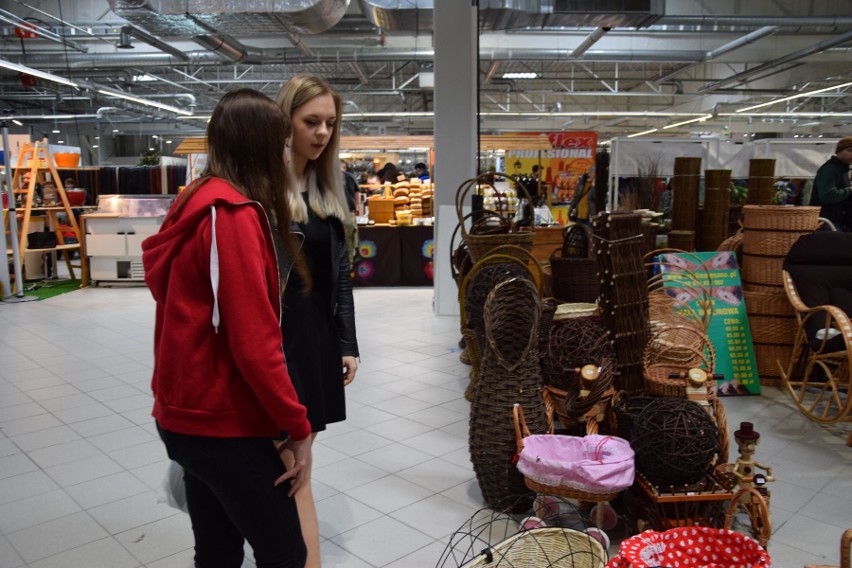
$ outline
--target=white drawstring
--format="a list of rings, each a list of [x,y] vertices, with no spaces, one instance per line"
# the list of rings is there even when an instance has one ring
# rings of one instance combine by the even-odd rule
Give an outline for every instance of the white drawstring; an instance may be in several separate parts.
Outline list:
[[[213,294],[213,302],[212,323],[217,334],[220,322],[220,315],[218,303],[219,273],[219,259],[216,235],[216,207],[211,204],[211,215],[212,219],[211,232],[210,272],[211,285]]]

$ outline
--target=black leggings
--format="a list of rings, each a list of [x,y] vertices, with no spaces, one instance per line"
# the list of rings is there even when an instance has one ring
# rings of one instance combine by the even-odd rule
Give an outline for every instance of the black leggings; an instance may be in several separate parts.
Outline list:
[[[275,487],[273,481],[286,471],[270,439],[260,438],[220,438],[186,435],[163,430],[157,426],[169,457],[183,466],[188,508],[195,540],[195,564],[197,568],[238,568],[242,565],[244,538],[252,546],[257,568],[303,568],[306,560],[306,549],[302,536],[295,500],[287,496],[290,486],[289,482]]]

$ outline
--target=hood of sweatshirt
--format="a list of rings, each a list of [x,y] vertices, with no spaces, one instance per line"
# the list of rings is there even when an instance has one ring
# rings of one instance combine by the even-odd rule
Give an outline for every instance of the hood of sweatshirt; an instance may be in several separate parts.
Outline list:
[[[217,207],[248,206],[257,207],[262,214],[261,218],[266,218],[260,204],[245,197],[224,180],[211,178],[201,184],[178,214],[170,212],[159,231],[143,241],[142,246],[145,271],[145,280],[155,300],[159,302],[165,301],[173,262],[182,247],[196,239],[199,225],[204,217],[210,216],[212,229],[210,257],[210,278],[214,299],[211,321],[215,328],[219,326],[218,296],[218,254],[215,235]]]

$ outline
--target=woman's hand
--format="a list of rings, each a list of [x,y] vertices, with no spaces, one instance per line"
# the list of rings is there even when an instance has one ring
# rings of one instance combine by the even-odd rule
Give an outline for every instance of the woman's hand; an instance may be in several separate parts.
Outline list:
[[[290,438],[283,444],[284,448],[291,451],[295,459],[294,464],[287,472],[275,480],[274,485],[277,486],[289,479],[292,479],[292,484],[288,496],[292,497],[297,492],[309,481],[309,477],[312,461],[312,437],[310,435],[302,440],[294,441]],[[279,454],[281,449],[279,446]]]
[[[342,356],[342,365],[344,370],[344,374],[343,381],[345,386],[349,384],[354,380],[356,372],[358,367],[358,363],[356,358],[352,356]]]

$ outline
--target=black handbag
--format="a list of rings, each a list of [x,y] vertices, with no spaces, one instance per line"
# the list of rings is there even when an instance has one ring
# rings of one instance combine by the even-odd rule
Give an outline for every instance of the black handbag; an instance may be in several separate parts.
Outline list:
[[[27,236],[27,249],[46,249],[55,248],[57,245],[57,238],[55,233],[51,231],[46,230],[44,231],[29,233]]]

